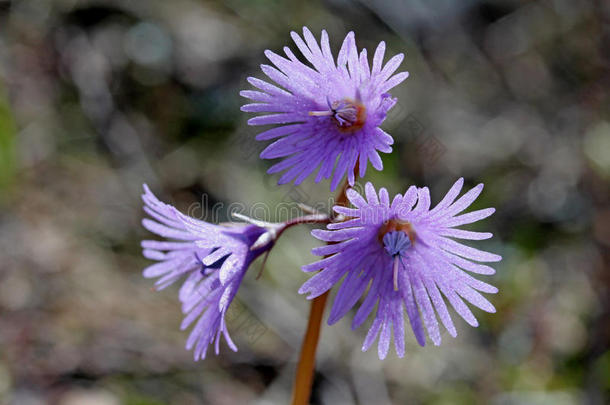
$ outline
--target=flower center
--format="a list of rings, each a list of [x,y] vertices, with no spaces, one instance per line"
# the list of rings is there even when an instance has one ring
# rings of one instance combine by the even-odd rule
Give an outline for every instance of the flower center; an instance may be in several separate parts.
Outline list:
[[[328,108],[330,109],[323,111],[309,111],[310,116],[324,117],[329,116],[341,132],[353,132],[363,127],[366,120],[366,108],[360,101],[348,99],[345,99],[331,102],[327,98]]]
[[[383,241],[384,247],[387,253],[392,257],[399,255],[404,255],[408,249],[412,246],[411,242],[407,235],[403,232],[399,231],[393,231],[385,234]]]
[[[378,236],[388,254],[393,260],[393,282],[394,290],[398,292],[398,271],[406,252],[412,246],[415,241],[415,232],[412,225],[407,222],[403,222],[395,220],[391,220],[381,225]]]

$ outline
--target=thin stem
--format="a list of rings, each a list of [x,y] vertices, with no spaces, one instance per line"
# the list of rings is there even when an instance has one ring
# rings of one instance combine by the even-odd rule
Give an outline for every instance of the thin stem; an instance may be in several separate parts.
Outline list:
[[[314,214],[310,215],[307,215],[291,219],[285,222],[284,224],[286,228],[296,225],[301,224],[317,223],[321,223],[325,224],[330,222],[331,218],[326,214]]]
[[[314,214],[310,215],[307,215],[291,219],[283,223],[283,227],[279,230],[276,236],[276,239],[287,229],[293,226],[301,224],[315,224],[313,223],[322,224],[326,224],[331,222],[330,216],[325,214]]]
[[[329,292],[328,291],[312,300],[306,333],[302,345],[299,361],[297,368],[293,392],[292,405],[308,405],[310,397],[315,367],[315,358],[320,334],[322,319]]]
[[[331,222],[332,218],[328,215],[319,213],[297,217],[282,223],[271,223],[253,219],[238,213],[234,213],[234,216],[247,222],[266,228],[267,232],[261,235],[250,248],[250,250],[255,250],[267,245],[269,243],[277,241],[285,230],[293,226],[301,224],[309,224],[318,223],[325,224]],[[268,249],[265,255],[256,278],[257,280],[261,278],[271,249]]]
[[[231,214],[236,218],[240,219],[245,222],[264,228],[277,228],[282,230],[300,224],[320,223],[325,224],[331,222],[332,220],[331,216],[321,213],[314,213],[294,218],[284,222],[278,222],[276,223],[258,220],[235,212]]]
[[[298,224],[317,223],[329,223],[331,220],[330,216],[322,213],[317,213],[309,215],[306,215],[291,219],[287,221],[278,223],[270,222],[254,219],[240,213],[234,212],[233,211],[232,216],[241,220],[248,223],[264,228],[283,227],[290,227]]]
[[[330,290],[313,299],[312,302],[306,331],[302,346],[297,368],[292,398],[292,405],[308,405],[311,394],[313,379],[315,368],[315,359],[320,333],[322,320],[327,300]],[[335,204],[345,206],[347,203],[347,199],[346,192],[348,184],[346,179]]]

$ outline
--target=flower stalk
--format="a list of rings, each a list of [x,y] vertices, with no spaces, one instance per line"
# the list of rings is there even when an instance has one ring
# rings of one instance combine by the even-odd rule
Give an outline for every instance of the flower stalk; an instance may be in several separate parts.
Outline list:
[[[297,367],[291,405],[306,405],[309,403],[315,368],[315,359],[321,328],[322,319],[330,290],[312,300],[310,312],[307,327],[301,349],[299,360]],[[349,186],[347,180],[341,189],[336,202],[337,205],[345,206],[348,200],[346,193]],[[355,171],[359,170],[356,165]]]

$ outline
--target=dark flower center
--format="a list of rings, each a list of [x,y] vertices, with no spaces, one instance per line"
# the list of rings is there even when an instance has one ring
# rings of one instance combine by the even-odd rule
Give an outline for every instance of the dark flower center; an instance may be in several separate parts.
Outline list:
[[[416,240],[416,233],[411,223],[405,221],[401,221],[393,219],[386,222],[380,227],[378,235],[379,240],[382,241],[385,235],[390,232],[399,231],[403,232],[408,238],[413,245]]]
[[[349,99],[343,99],[331,103],[328,99],[328,110],[322,111],[310,111],[309,116],[326,117],[330,117],[331,119],[341,132],[353,132],[363,127],[366,120],[366,108],[361,102]]]

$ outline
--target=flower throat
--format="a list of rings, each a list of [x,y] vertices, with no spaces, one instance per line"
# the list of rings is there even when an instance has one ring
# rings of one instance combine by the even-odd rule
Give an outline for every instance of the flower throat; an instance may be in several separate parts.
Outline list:
[[[319,111],[309,111],[310,116],[324,117],[329,116],[341,132],[350,133],[360,129],[364,126],[366,119],[366,108],[361,102],[349,99],[345,99],[336,101],[331,103],[330,100],[327,100],[329,110]]]

